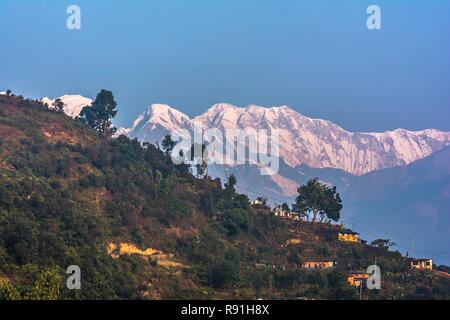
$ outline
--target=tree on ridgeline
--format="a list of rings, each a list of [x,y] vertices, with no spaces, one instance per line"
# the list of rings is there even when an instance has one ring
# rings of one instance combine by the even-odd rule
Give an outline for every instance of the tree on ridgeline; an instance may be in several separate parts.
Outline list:
[[[163,138],[162,142],[162,146],[165,153],[169,158],[176,144],[176,142],[172,140],[172,138],[170,134],[168,134]]]
[[[255,199],[260,202],[262,206],[267,206],[267,200],[268,200],[267,198],[262,196],[259,196]]]
[[[117,113],[116,108],[117,104],[114,99],[112,92],[104,89],[102,89],[100,93],[98,93],[94,102],[89,106],[84,107],[81,112],[78,118],[88,126],[98,132],[100,136],[105,138],[110,137],[115,133],[117,129],[112,126],[112,118],[114,118]]]
[[[63,111],[64,104],[60,98],[56,98],[52,104],[52,105],[56,111],[62,113]]]
[[[371,246],[379,248],[384,248],[382,249],[388,250],[389,248],[397,245],[395,242],[392,242],[388,239],[375,239],[377,240],[373,240],[370,244]]]
[[[320,183],[318,177],[308,180],[305,185],[301,185],[298,189],[298,195],[295,200],[292,207],[293,211],[298,213],[308,218],[311,212],[313,215],[313,222],[316,222],[318,215],[321,218],[320,223],[325,219],[338,221],[340,216],[340,211],[342,208],[342,201],[339,194],[336,190],[336,186],[331,188],[324,184]]]
[[[230,197],[230,198],[234,196],[236,192],[235,187],[237,180],[234,174],[232,174],[228,177],[228,181],[224,183],[224,187],[225,193],[229,195]]]
[[[189,152],[189,157],[192,162],[196,168],[197,170],[197,178],[204,177],[206,171],[206,176],[208,176],[207,167],[208,169],[208,164],[207,164],[209,160],[208,153],[206,149],[206,145],[202,144],[194,143],[194,145],[193,143]]]

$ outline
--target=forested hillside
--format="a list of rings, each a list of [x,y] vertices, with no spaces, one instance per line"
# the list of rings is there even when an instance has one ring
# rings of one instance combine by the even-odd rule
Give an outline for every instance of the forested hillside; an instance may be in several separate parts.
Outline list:
[[[236,193],[234,176],[223,184],[219,179],[195,178],[187,165],[174,165],[166,149],[122,136],[111,138],[106,129],[100,135],[85,124],[39,102],[12,95],[0,95],[0,299],[252,299],[256,298],[359,299],[359,289],[349,286],[345,272],[351,270],[364,270],[376,260],[382,271],[382,290],[363,290],[363,299],[450,299],[450,280],[433,272],[411,271],[409,260],[381,245],[347,244],[338,242],[336,229],[329,223],[314,223],[303,221],[285,221],[272,215],[268,208],[250,206],[248,196]],[[66,289],[66,268],[77,264],[81,270],[81,290]],[[302,269],[302,262],[311,261],[337,261],[336,267],[328,270],[308,271]]]

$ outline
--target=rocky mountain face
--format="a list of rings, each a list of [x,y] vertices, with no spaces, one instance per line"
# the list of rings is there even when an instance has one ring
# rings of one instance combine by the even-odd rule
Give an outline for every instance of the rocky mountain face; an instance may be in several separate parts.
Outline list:
[[[312,119],[302,115],[286,106],[267,108],[252,105],[244,108],[237,107],[229,104],[216,104],[204,113],[192,119],[179,111],[166,105],[154,104],[138,117],[131,128],[118,131],[131,137],[150,142],[160,141],[164,135],[177,129],[185,129],[192,131],[194,122],[200,123],[204,129],[213,128],[224,129],[243,129],[250,128],[257,129],[279,130],[279,153],[284,162],[292,168],[302,164],[315,168],[331,168],[340,169],[355,175],[360,175],[376,170],[398,166],[405,165],[428,156],[434,152],[450,144],[450,132],[443,132],[435,129],[431,129],[415,132],[402,129],[380,133],[349,132],[329,121],[318,119]]]

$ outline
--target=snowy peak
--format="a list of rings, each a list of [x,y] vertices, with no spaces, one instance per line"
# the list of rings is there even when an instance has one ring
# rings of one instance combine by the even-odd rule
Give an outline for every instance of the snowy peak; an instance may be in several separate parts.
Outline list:
[[[239,108],[233,105],[225,103],[219,103],[214,105],[201,115],[194,118],[192,122],[198,122],[202,123],[205,127],[210,127],[211,125],[219,127],[221,123],[223,126],[225,123],[234,124],[241,108]]]
[[[191,121],[189,117],[181,112],[165,104],[153,104],[147,108],[146,114],[149,118],[146,123],[160,123],[158,124],[164,123],[168,129],[174,128],[175,130],[177,126],[183,126]]]
[[[90,106],[94,100],[78,95],[64,95],[58,98],[64,103],[63,111],[69,116],[73,118],[77,117],[85,106]],[[45,97],[39,100],[50,107],[48,108],[53,108],[53,104],[56,98],[52,100],[47,97]]]
[[[133,138],[137,137],[141,140],[154,143],[159,142],[167,133],[172,132],[178,129],[186,129],[190,131],[192,130],[191,120],[187,115],[165,104],[153,104],[148,106],[146,111],[140,115],[138,117],[134,122],[132,127],[128,129],[122,128],[118,130],[118,134],[125,134]]]
[[[287,121],[294,114],[299,117],[303,117],[300,114],[286,106],[268,108],[255,105],[250,105],[246,107],[237,107],[233,105],[225,103],[220,103],[214,105],[201,115],[193,119],[193,121],[199,121],[208,127],[225,128],[223,129],[232,128],[243,128],[255,126],[262,127],[273,127],[277,123],[283,123],[279,120]]]

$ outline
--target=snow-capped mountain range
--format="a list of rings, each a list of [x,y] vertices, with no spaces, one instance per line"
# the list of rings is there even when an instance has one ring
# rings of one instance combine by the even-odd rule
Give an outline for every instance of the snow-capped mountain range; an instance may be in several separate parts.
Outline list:
[[[329,121],[309,118],[293,110],[287,106],[274,107],[270,108],[252,105],[245,107],[237,107],[230,104],[222,103],[214,105],[202,114],[192,119],[183,113],[165,104],[152,104],[135,120],[131,128],[120,128],[117,134],[124,134],[132,138],[137,137],[140,141],[160,142],[165,135],[179,129],[186,129],[192,133],[194,122],[200,123],[204,129],[217,128],[221,130],[232,129],[279,129],[279,155],[289,167],[295,167],[302,164],[315,168],[331,168],[340,169],[355,175],[360,175],[373,171],[391,167],[405,165],[426,157],[450,144],[450,132],[445,132],[434,129],[430,129],[419,131],[410,131],[402,129],[380,133],[360,132],[350,132]],[[70,117],[76,117],[84,106],[92,104],[92,100],[79,95],[65,95],[59,98],[65,103],[64,110]],[[54,100],[45,97],[40,100],[51,106]]]
[[[119,133],[128,135],[132,138],[136,137],[140,140],[151,142],[161,141],[163,136],[177,129],[185,129],[192,131],[194,122],[201,123],[204,129],[217,128],[221,130],[230,129],[279,129],[279,153],[284,162],[292,167],[304,164],[314,168],[333,168],[340,169],[355,175],[361,175],[375,170],[408,164],[419,159],[424,158],[450,144],[450,132],[444,132],[434,129],[430,129],[419,131],[410,131],[402,129],[380,133],[349,132],[329,121],[309,118],[285,106],[268,108],[252,105],[243,108],[223,103],[214,105],[204,113],[192,119],[181,112],[165,104],[153,104],[136,119],[132,127],[127,129],[121,128]]]

